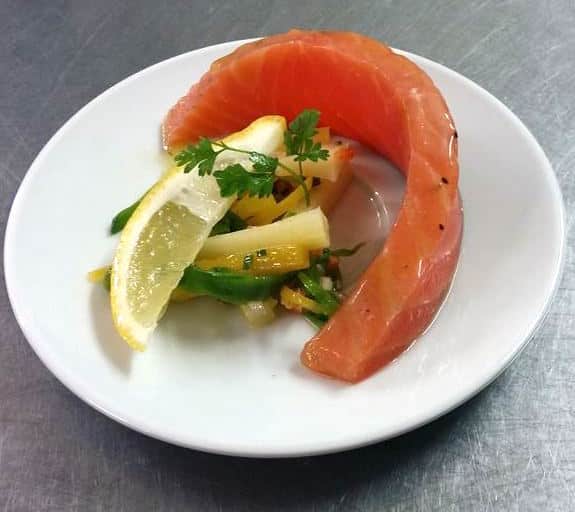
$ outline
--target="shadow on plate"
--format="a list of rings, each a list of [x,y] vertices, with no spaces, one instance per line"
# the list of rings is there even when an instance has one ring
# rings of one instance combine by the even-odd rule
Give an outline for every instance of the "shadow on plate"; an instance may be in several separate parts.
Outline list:
[[[207,297],[199,297],[186,302],[176,303],[170,303],[166,313],[160,321],[157,335],[166,338],[175,343],[189,345],[193,343],[196,348],[201,348],[205,346],[210,346],[223,340],[227,344],[243,338],[237,334],[246,331],[246,323],[237,307],[232,305],[226,304]]]
[[[93,286],[91,291],[90,302],[91,315],[93,327],[100,349],[106,358],[125,376],[129,376],[131,369],[134,352],[121,337],[117,333],[113,324],[109,303],[108,292],[101,286]]]

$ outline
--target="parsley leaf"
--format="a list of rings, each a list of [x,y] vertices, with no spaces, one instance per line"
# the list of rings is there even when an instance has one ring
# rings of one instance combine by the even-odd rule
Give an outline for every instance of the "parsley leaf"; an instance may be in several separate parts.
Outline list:
[[[314,143],[312,139],[307,139],[304,143],[304,149],[302,153],[298,155],[295,159],[297,161],[304,161],[308,159],[314,162],[316,162],[321,159],[322,160],[327,160],[329,157],[329,150],[321,148],[321,143],[318,142]]]
[[[288,155],[299,155],[304,151],[306,140],[311,140],[317,132],[316,128],[320,115],[319,111],[312,109],[305,109],[289,124],[288,130],[284,133],[284,141]]]
[[[235,194],[262,197],[271,195],[275,177],[275,173],[265,172],[249,172],[240,164],[234,164],[213,173],[220,188],[220,193],[222,197],[228,197]]]
[[[248,171],[240,164],[231,165],[222,170],[214,172],[214,175],[219,186],[222,197],[226,197],[235,194],[262,197],[271,195],[275,178],[275,174],[279,162],[278,158],[269,156],[258,152],[249,152],[249,158],[253,166],[253,172]]]
[[[278,158],[269,156],[261,153],[255,152],[251,152],[249,156],[250,160],[253,165],[253,171],[256,173],[268,173],[273,174],[276,170],[279,162]]]
[[[178,166],[185,165],[184,172],[188,173],[198,166],[198,172],[200,176],[208,175],[212,173],[216,157],[222,151],[214,151],[211,140],[203,137],[197,144],[189,146],[175,156],[175,160]]]
[[[327,160],[329,157],[329,150],[321,148],[321,143],[313,141],[313,137],[317,134],[317,125],[320,115],[319,111],[310,109],[301,112],[290,124],[284,135],[284,142],[288,155],[296,155],[295,161],[301,162],[308,160],[316,162],[319,160]]]
[[[294,155],[299,167],[299,174],[284,164],[280,163],[278,158],[261,153],[231,147],[222,141],[211,141],[206,138],[201,138],[197,144],[189,146],[176,155],[175,160],[178,166],[184,166],[184,172],[188,173],[197,167],[200,176],[213,174],[219,186],[222,197],[228,197],[236,194],[262,197],[271,195],[277,169],[281,167],[289,172],[303,188],[305,195],[306,203],[309,204],[309,194],[303,176],[302,161],[309,160],[315,162],[329,159],[329,151],[322,148],[321,143],[313,141],[313,137],[317,134],[317,126],[320,116],[320,112],[313,109],[308,109],[301,112],[290,124],[284,135],[284,141],[288,155]],[[224,151],[231,151],[247,155],[253,167],[252,173],[246,170],[244,166],[238,163],[214,172],[216,157]],[[214,151],[214,146],[222,149]]]

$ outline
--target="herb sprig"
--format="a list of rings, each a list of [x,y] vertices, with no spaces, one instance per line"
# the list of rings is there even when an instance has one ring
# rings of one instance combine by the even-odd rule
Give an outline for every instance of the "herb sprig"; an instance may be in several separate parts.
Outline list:
[[[271,195],[278,167],[288,172],[303,189],[306,201],[309,205],[309,191],[303,178],[302,161],[309,160],[315,162],[329,159],[329,150],[322,148],[321,143],[313,141],[313,137],[317,134],[317,125],[320,115],[319,111],[309,109],[301,112],[290,124],[284,135],[284,141],[288,155],[294,155],[299,167],[299,173],[280,162],[278,158],[258,152],[244,150],[232,147],[221,141],[211,141],[206,138],[201,138],[197,144],[189,146],[176,155],[175,160],[178,166],[184,166],[184,172],[188,173],[197,167],[199,176],[213,175],[218,183],[222,197],[228,197],[235,194],[262,197]],[[249,171],[241,164],[237,163],[229,165],[223,169],[214,171],[217,156],[225,151],[247,154],[253,170]]]
[[[318,133],[316,128],[320,115],[319,111],[313,109],[309,109],[301,112],[290,124],[287,131],[284,134],[284,142],[286,149],[288,155],[296,155],[295,161],[301,162],[308,160],[315,162],[319,160],[327,160],[329,157],[329,151],[321,147],[321,142],[313,142],[313,137]]]

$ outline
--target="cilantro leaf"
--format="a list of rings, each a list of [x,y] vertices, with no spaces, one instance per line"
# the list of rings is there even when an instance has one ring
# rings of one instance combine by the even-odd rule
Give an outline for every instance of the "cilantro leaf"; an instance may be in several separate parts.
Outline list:
[[[198,172],[200,176],[208,175],[212,173],[216,157],[222,151],[214,151],[211,141],[206,138],[202,138],[196,145],[190,145],[175,156],[175,160],[178,166],[184,165],[184,172],[188,173],[198,166]]]
[[[249,172],[240,164],[234,164],[213,173],[220,188],[220,193],[222,197],[228,197],[235,194],[262,197],[271,195],[276,174],[267,172]]]

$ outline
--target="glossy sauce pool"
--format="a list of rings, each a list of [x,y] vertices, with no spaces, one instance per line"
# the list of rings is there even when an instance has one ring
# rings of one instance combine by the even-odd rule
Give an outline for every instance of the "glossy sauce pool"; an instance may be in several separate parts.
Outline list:
[[[379,252],[394,223],[403,198],[405,187],[405,176],[383,157],[356,142],[340,138],[336,138],[348,144],[353,148],[355,155],[351,162],[354,178],[329,217],[332,249],[350,248],[359,243],[366,243],[354,256],[341,258],[340,262],[344,286],[347,291],[353,285]]]

